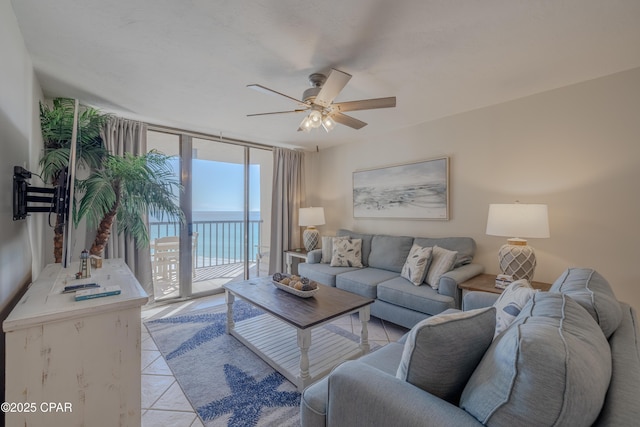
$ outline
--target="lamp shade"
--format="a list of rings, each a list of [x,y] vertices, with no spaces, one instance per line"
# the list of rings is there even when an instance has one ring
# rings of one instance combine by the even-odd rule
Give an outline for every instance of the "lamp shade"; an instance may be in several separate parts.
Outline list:
[[[299,208],[299,226],[312,226],[323,225],[325,224],[324,209],[321,207],[311,207],[307,208]]]
[[[488,235],[508,237],[531,238],[546,238],[550,237],[548,218],[548,208],[546,204],[516,204],[490,204],[487,222],[486,233]]]

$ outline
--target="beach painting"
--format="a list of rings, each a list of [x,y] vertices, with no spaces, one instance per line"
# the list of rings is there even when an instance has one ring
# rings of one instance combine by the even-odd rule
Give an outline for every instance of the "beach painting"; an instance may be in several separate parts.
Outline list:
[[[353,172],[353,210],[354,218],[391,218],[445,220],[449,220],[449,157],[444,157],[411,163],[357,171]]]

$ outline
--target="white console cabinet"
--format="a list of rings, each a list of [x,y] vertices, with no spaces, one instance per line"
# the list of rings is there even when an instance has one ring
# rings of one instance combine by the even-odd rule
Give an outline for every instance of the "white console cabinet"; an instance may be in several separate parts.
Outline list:
[[[139,426],[141,421],[141,307],[149,298],[122,259],[104,260],[102,269],[93,269],[91,278],[75,280],[75,274],[78,270],[78,262],[64,270],[59,263],[48,265],[28,290],[4,322],[3,327],[6,334],[6,394],[3,409],[7,426],[53,427],[60,426]],[[122,294],[76,302],[73,293],[62,294],[62,290],[67,285],[94,282],[104,286],[119,285]]]

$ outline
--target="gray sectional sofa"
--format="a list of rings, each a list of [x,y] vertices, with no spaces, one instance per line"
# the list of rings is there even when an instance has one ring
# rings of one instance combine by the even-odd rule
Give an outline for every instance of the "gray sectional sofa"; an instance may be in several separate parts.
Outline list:
[[[449,311],[421,322],[397,343],[392,343],[359,359],[341,364],[328,376],[304,390],[301,400],[301,422],[303,427],[378,426],[572,426],[631,426],[640,423],[639,387],[640,381],[640,350],[636,311],[627,304],[618,302],[606,280],[592,269],[569,269],[556,280],[549,292],[535,292],[506,329],[494,337],[496,307],[491,307],[499,295],[480,292],[470,292],[464,296],[464,312]]]
[[[333,267],[326,263],[322,263],[322,249],[312,250],[308,255],[307,262],[298,264],[298,273],[322,284],[336,287],[376,300],[371,308],[371,315],[391,322],[409,328],[424,319],[452,308],[461,308],[461,292],[457,285],[485,271],[482,265],[472,263],[476,248],[475,240],[467,237],[433,238],[366,234],[340,229],[336,236],[349,236],[353,239],[362,239],[362,263],[365,268],[353,267]],[[403,266],[414,243],[424,247],[438,246],[458,253],[452,270],[440,277],[437,291],[427,284],[417,286],[400,276]]]

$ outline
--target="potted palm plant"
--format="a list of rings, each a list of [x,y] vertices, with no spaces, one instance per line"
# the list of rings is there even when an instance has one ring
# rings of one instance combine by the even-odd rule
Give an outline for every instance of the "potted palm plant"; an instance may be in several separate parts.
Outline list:
[[[77,136],[77,165],[89,170],[91,175],[85,180],[76,180],[76,187],[80,200],[78,209],[72,209],[74,223],[76,227],[84,216],[89,226],[97,226],[96,238],[89,253],[101,256],[115,220],[118,225],[118,232],[131,233],[139,247],[148,246],[150,238],[144,219],[147,212],[159,218],[166,216],[183,222],[184,216],[177,203],[177,195],[181,188],[170,166],[169,157],[155,151],[142,156],[127,155],[120,157],[109,154],[100,135],[102,129],[111,116],[91,107],[79,106]],[[51,106],[40,104],[41,127],[44,141],[44,150],[40,163],[42,179],[54,185],[69,162],[74,119],[75,100],[67,98],[55,98]],[[62,255],[63,227],[57,216],[54,231],[54,262],[61,262]]]
[[[123,157],[108,155],[104,157],[101,167],[97,168],[86,180],[78,182],[78,190],[84,193],[80,201],[77,216],[78,220],[86,216],[88,226],[97,226],[96,237],[89,251],[91,255],[102,256],[106,244],[110,236],[113,223],[115,222],[119,233],[129,233],[135,240],[138,247],[148,246],[150,242],[149,234],[144,218],[147,213],[159,218],[166,216],[173,220],[184,222],[184,215],[178,204],[178,195],[181,187],[171,168],[168,156],[154,150],[144,155],[136,156],[126,153]]]
[[[40,160],[41,175],[44,181],[55,185],[60,175],[69,163],[74,119],[75,100],[67,98],[55,98],[50,106],[40,102],[40,114],[41,128],[44,144],[43,154]],[[84,167],[89,169],[98,167],[106,154],[100,132],[110,115],[102,113],[98,110],[91,107],[81,106],[78,115],[77,150],[76,160],[79,167]],[[62,257],[63,225],[60,221],[60,217],[56,215],[56,220],[54,228],[54,258],[57,263],[61,262]]]

